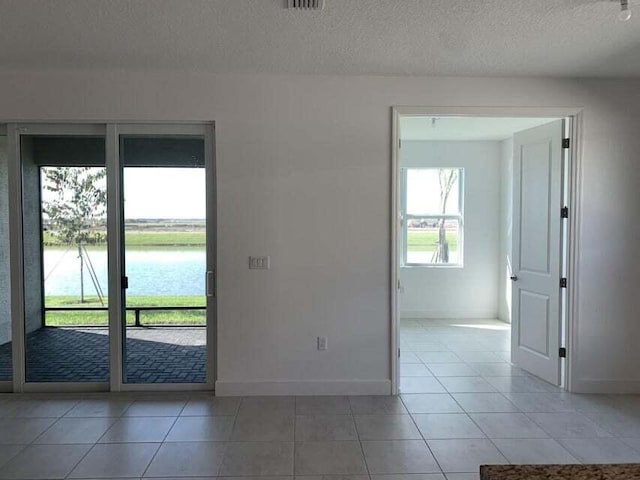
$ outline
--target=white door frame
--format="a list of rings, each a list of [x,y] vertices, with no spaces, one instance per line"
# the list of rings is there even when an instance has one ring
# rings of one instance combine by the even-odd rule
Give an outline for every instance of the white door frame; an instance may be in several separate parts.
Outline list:
[[[41,135],[104,135],[107,173],[107,220],[109,292],[120,292],[122,256],[120,230],[121,211],[120,201],[122,189],[120,174],[119,137],[120,133],[147,134],[195,134],[204,136],[207,194],[206,198],[207,226],[207,270],[215,270],[217,259],[217,206],[215,146],[215,125],[213,121],[207,122],[67,122],[6,122],[9,188],[10,256],[10,266],[13,378],[11,382],[13,393],[34,392],[150,391],[213,390],[216,378],[217,330],[217,295],[207,296],[207,383],[161,384],[122,384],[122,295],[110,294],[109,309],[110,363],[110,382],[47,382],[27,383],[25,370],[24,289],[22,194],[22,169],[19,143],[21,134]]]
[[[207,296],[207,341],[206,345],[207,373],[206,383],[175,383],[143,384],[122,382],[124,362],[123,336],[123,291],[121,281],[123,276],[124,254],[122,247],[121,228],[124,224],[121,199],[123,190],[122,179],[122,165],[120,157],[120,135],[200,135],[204,137],[206,186],[216,186],[216,172],[214,139],[215,127],[214,122],[204,123],[182,123],[178,124],[162,123],[127,122],[107,124],[106,139],[107,173],[107,188],[112,194],[107,197],[108,206],[107,213],[109,261],[109,292],[118,292],[110,298],[109,306],[110,360],[110,392],[138,392],[161,391],[214,390],[216,375],[216,360],[217,299],[215,295]],[[215,271],[217,259],[217,214],[216,189],[206,191],[206,253],[207,271]]]
[[[54,382],[44,382],[30,383],[26,382],[25,316],[24,301],[24,264],[22,170],[22,158],[20,152],[20,135],[103,135],[105,131],[104,124],[67,122],[63,124],[21,122],[7,124],[7,146],[9,189],[9,215],[11,286],[11,312],[13,376],[12,381],[14,393],[63,391],[63,392],[86,391],[104,391],[109,387],[107,382],[60,383]]]
[[[570,280],[578,278],[578,261],[580,248],[579,229],[582,194],[580,180],[581,174],[582,126],[583,109],[579,107],[448,107],[426,106],[395,106],[391,108],[392,117],[391,167],[391,200],[390,303],[390,349],[391,393],[396,396],[399,392],[400,370],[399,314],[398,309],[399,261],[399,246],[398,241],[400,206],[400,152],[400,117],[408,116],[469,117],[546,117],[571,118],[571,142],[568,177],[568,206],[570,212],[567,229],[567,274],[569,286],[566,293],[565,318],[564,326],[567,354],[564,364],[564,380],[563,385],[568,391],[572,391],[573,364],[576,327],[575,323],[577,316],[578,283]]]
[[[8,180],[9,159],[8,152],[9,149],[7,133],[7,124],[0,124],[0,136],[5,136],[5,160],[7,163],[6,168],[7,168],[6,172],[7,178],[6,177],[7,185],[7,194],[6,199],[8,203],[9,197],[8,187],[10,182]],[[0,380],[0,393],[7,393],[13,391],[13,383],[12,378],[8,380]],[[10,285],[10,274],[8,284]],[[7,209],[7,215],[9,215],[9,211]],[[9,300],[11,293],[9,290]],[[7,219],[7,226],[8,224],[8,217]],[[9,236],[7,237],[10,242]],[[8,313],[11,315],[11,312]],[[11,324],[10,327],[11,330]]]

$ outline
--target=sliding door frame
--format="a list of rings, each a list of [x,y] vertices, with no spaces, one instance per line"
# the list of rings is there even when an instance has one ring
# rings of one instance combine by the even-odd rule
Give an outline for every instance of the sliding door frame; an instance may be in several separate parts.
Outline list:
[[[108,212],[107,218],[109,245],[109,292],[119,292],[109,304],[111,360],[110,367],[111,391],[124,392],[214,390],[216,375],[216,362],[217,298],[215,285],[211,285],[213,294],[206,297],[206,363],[207,374],[205,383],[127,383],[123,382],[125,361],[124,357],[126,336],[124,331],[125,299],[125,291],[122,287],[122,279],[125,274],[124,249],[124,223],[122,171],[124,166],[120,157],[120,135],[185,135],[202,136],[204,140],[205,155],[206,195],[206,270],[215,272],[217,259],[217,218],[215,144],[215,125],[211,123],[156,124],[140,123],[107,124],[107,158]]]
[[[5,162],[7,162],[6,169],[7,194],[6,198],[8,202],[10,195],[8,190],[10,185],[9,178],[9,150],[7,131],[7,124],[0,124],[0,136],[5,136]],[[12,378],[7,380],[0,380],[0,393],[8,393],[13,391],[13,371],[12,373]],[[11,293],[9,288],[9,308],[11,304],[11,299],[10,297]],[[8,216],[11,210],[7,210],[7,226],[8,224]],[[10,285],[10,275],[9,273],[8,285]],[[5,179],[0,179],[0,181],[5,181]],[[10,242],[9,236],[6,237]],[[12,328],[10,323],[10,332]],[[12,315],[10,311],[8,315]],[[10,333],[13,337],[13,332]],[[10,274],[10,267],[9,272]]]
[[[207,270],[213,272],[216,283],[217,245],[217,207],[215,141],[215,122],[170,123],[128,122],[124,123],[102,122],[18,123],[6,123],[9,190],[9,235],[11,302],[11,316],[13,376],[11,381],[0,383],[0,392],[12,389],[14,393],[42,392],[161,391],[214,390],[216,377],[217,327],[217,285],[213,285],[213,295],[207,295],[206,309],[207,327],[206,364],[207,375],[205,383],[143,384],[127,384],[123,382],[123,332],[124,298],[121,280],[124,272],[122,183],[119,139],[121,134],[160,135],[203,135],[205,144],[206,204],[206,254]],[[110,380],[106,382],[26,382],[25,308],[23,214],[22,161],[20,148],[22,135],[96,135],[105,136],[105,165],[107,172],[107,218],[109,310]]]
[[[13,393],[46,392],[86,392],[107,391],[109,382],[26,382],[26,356],[25,311],[23,214],[23,189],[21,139],[22,135],[96,136],[105,134],[105,124],[88,123],[48,124],[32,123],[9,123],[7,127],[7,147],[9,183],[10,229],[11,303],[13,379]]]

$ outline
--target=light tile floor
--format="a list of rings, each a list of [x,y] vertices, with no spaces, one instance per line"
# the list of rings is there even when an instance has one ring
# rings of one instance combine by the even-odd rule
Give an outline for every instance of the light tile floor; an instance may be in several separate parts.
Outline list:
[[[568,395],[507,364],[508,334],[498,322],[412,322],[402,330],[405,365],[418,365],[404,370],[406,378],[431,380],[409,383],[412,392],[396,397],[214,397],[209,394],[103,395],[8,395],[0,396],[0,479],[194,478],[269,477],[273,480],[321,480],[332,480],[384,480],[477,480],[480,463],[553,463],[640,462],[640,396]],[[456,356],[455,361],[419,360],[425,347]],[[478,344],[485,344],[486,351],[476,350]]]

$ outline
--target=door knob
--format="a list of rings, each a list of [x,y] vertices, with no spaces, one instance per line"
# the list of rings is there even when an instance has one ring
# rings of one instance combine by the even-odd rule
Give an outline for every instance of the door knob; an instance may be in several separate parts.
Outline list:
[[[515,282],[515,281],[519,280],[518,279],[517,275],[514,275],[510,276],[510,279]]]

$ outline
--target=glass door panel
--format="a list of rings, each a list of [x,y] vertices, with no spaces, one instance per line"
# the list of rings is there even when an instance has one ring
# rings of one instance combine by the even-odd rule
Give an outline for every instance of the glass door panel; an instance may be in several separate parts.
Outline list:
[[[120,135],[120,159],[122,167],[123,215],[123,234],[125,289],[123,337],[123,383],[133,384],[205,383],[207,379],[207,324],[205,282],[207,266],[206,241],[206,187],[203,137],[189,136],[150,136]]]
[[[21,135],[20,148],[22,173],[24,278],[25,336],[25,382],[109,382],[109,360],[107,259],[105,137],[101,136],[75,136]]]

